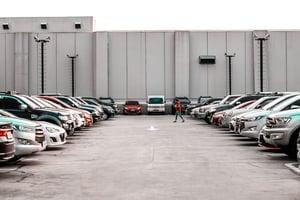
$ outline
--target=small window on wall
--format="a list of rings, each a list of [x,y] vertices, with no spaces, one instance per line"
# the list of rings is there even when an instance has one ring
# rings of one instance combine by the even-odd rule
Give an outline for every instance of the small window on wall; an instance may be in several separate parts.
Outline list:
[[[199,64],[215,64],[216,56],[210,55],[203,55],[199,56]]]

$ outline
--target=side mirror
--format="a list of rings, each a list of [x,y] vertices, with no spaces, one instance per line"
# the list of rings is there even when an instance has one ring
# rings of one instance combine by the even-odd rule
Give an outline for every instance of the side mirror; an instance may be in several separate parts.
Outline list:
[[[20,110],[25,110],[29,107],[27,105],[23,104],[22,103],[19,107]]]

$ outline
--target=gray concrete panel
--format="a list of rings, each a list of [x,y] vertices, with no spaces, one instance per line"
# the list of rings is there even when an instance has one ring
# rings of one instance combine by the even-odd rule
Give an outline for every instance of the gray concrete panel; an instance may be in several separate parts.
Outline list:
[[[128,86],[127,95],[126,99],[133,99],[146,98],[146,82],[145,78],[146,64],[145,53],[146,49],[145,44],[146,40],[145,39],[145,32],[135,32],[131,33],[128,33],[127,36],[127,88]]]
[[[93,35],[89,33],[75,33],[75,49],[70,52],[74,52],[74,55],[78,54],[78,56],[75,62],[75,81],[76,87],[75,94],[77,96],[92,96],[93,94],[93,56],[92,49],[93,39]],[[70,61],[68,67],[72,67]]]
[[[50,37],[50,41],[44,44],[44,89],[45,93],[53,93],[57,92],[58,88],[57,79],[57,64],[58,66],[57,59],[57,42],[56,40],[57,34],[39,34],[40,39],[46,39],[44,38]],[[38,61],[39,59],[38,66],[39,72],[40,74],[41,64],[41,44],[39,44],[39,52]],[[38,84],[41,85],[40,78]],[[38,74],[38,78],[42,76]],[[40,88],[39,93],[41,90],[41,86],[38,88]]]
[[[286,53],[286,32],[280,32],[270,32],[270,36],[268,40],[269,42],[269,51],[268,55],[269,55],[268,61],[269,65],[269,82],[270,88],[269,86],[270,91],[286,91],[287,89],[287,72]]]
[[[0,73],[0,91],[6,91],[6,34],[0,34]]]
[[[29,34],[27,33],[16,33],[15,36],[15,75],[15,89],[16,91],[20,91],[24,93],[29,93],[28,89],[29,87],[28,82],[29,78],[28,73],[28,46]]]
[[[254,72],[253,68],[254,64],[253,65],[254,61],[253,56],[254,58],[253,49],[253,39],[252,32],[248,31],[250,32],[245,32],[246,37],[245,38],[245,58],[244,62],[245,68],[245,79],[246,89],[245,93],[253,93],[254,89]]]
[[[245,42],[246,36],[245,32],[227,32],[227,54],[231,55],[236,54],[235,56],[231,58],[231,93],[234,94],[241,94],[246,93],[246,69],[245,62],[246,56],[245,52],[246,48],[245,47],[246,43]],[[227,81],[226,79],[227,87],[227,91],[229,91],[229,59],[228,57],[226,63],[227,71]]]
[[[189,75],[190,65],[190,58],[189,53],[190,55],[189,42],[189,32],[176,32],[175,35],[175,96],[185,96],[189,97],[189,85],[190,79]]]
[[[209,32],[208,35],[208,55],[212,55],[216,56],[216,62],[217,63],[208,65],[208,90],[210,95],[215,96],[222,96],[226,95],[227,88],[226,81],[226,60],[224,54],[226,51],[226,32]]]
[[[74,33],[62,33],[57,35],[56,39],[57,51],[57,92],[62,94],[71,95],[72,93],[72,84],[71,63],[70,58],[67,57],[67,54],[71,55],[76,53],[75,50],[75,37]],[[75,70],[75,74],[77,74],[77,70]],[[75,90],[75,95],[77,91],[78,90]],[[55,43],[54,42],[53,39],[51,42]],[[75,82],[75,83],[77,87],[77,82]]]
[[[287,90],[290,91],[300,91],[300,84],[298,83],[299,79],[300,70],[299,63],[300,42],[300,32],[298,31],[287,32],[287,57],[286,55],[287,61]]]
[[[210,95],[208,89],[208,84],[207,86],[208,80],[207,74],[208,72],[208,67],[210,67],[210,65],[199,64],[199,56],[202,55],[207,55],[207,32],[191,32],[190,35],[190,98],[195,99],[197,99],[199,96]]]
[[[174,40],[175,36],[174,32],[165,32],[164,34],[165,42],[164,41],[165,56],[165,95],[167,99],[171,99],[174,98],[175,94],[175,67],[174,69],[175,63],[175,57],[174,52],[175,44]]]
[[[94,90],[93,95],[96,97],[104,96],[108,96],[108,33],[106,32],[98,32],[94,33],[95,38],[94,49],[95,58],[93,59],[95,60],[94,67],[94,76],[93,74],[94,82]]]
[[[109,87],[109,91],[108,95],[114,98],[121,99],[125,99],[127,95],[127,33],[125,32],[112,32],[114,33],[109,33],[109,50],[108,55],[109,65],[108,69]]]
[[[38,67],[40,67],[40,58],[41,54],[39,53],[41,48],[39,43],[35,42],[34,37],[38,34],[32,33],[29,37],[29,53],[30,51],[29,60],[29,94],[38,94],[41,92],[40,89],[40,85],[38,71]],[[56,74],[55,77],[55,84],[53,80],[53,84],[57,85],[56,84]]]
[[[164,35],[165,34],[161,33],[148,32],[147,34],[146,32],[146,79],[147,95],[157,94],[161,95],[165,95],[165,74],[164,47],[165,44],[164,39]]]

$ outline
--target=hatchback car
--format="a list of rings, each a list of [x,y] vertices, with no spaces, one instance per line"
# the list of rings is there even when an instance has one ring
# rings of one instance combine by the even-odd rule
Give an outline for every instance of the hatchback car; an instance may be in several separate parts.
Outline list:
[[[141,106],[138,101],[130,100],[131,101],[126,101],[124,105],[123,106],[123,114],[142,114]]]

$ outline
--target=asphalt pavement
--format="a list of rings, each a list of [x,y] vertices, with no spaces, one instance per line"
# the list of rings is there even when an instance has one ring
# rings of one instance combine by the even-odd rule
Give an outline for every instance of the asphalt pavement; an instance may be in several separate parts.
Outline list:
[[[110,120],[100,122],[94,126],[83,130],[68,138],[68,143],[61,147],[52,149],[27,157],[16,163],[0,164],[0,200],[33,200],[37,199],[92,200],[207,200],[225,200],[229,199],[248,200],[270,199],[275,200],[290,200],[300,199],[300,176],[289,169],[286,164],[296,163],[278,149],[268,149],[257,146],[257,142],[228,132],[224,129],[216,128],[202,121],[193,119],[185,116],[185,122],[178,121],[173,123],[174,115],[157,115],[125,116],[121,115]]]

